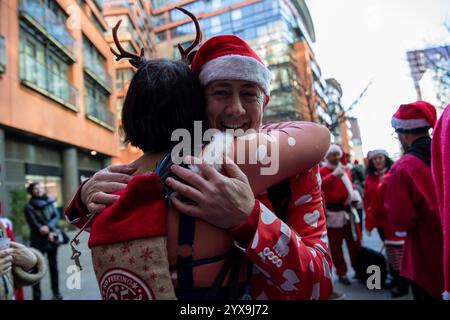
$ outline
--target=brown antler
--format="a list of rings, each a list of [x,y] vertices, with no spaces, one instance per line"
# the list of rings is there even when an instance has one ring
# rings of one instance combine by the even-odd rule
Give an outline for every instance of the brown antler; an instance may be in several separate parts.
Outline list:
[[[183,49],[183,47],[179,44],[178,43],[178,48],[183,59],[188,60],[190,61],[189,56],[192,50],[201,42],[203,37],[198,20],[197,20],[196,16],[189,11],[181,7],[174,7],[177,9],[181,11],[191,18],[195,25],[196,31],[196,37],[194,41],[187,49]]]
[[[117,35],[118,30],[120,25],[122,21],[122,19],[120,19],[112,30],[112,34],[114,39],[115,44],[119,52],[116,51],[112,48],[110,49],[112,53],[116,56],[116,61],[119,61],[121,59],[126,58],[130,59],[130,65],[131,63],[134,67],[139,68],[142,63],[142,59],[144,58],[144,48],[141,48],[140,55],[137,55],[133,53],[129,52],[126,51],[121,45]]]

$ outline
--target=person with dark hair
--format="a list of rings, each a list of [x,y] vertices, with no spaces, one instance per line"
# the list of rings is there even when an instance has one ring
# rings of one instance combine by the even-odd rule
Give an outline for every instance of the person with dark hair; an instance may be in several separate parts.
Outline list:
[[[437,116],[435,107],[424,101],[418,101],[413,103],[401,105],[392,118],[392,125],[397,133],[404,152],[403,156],[393,165],[388,175],[385,179],[384,205],[391,223],[397,231],[402,231],[407,233],[404,246],[400,275],[410,280],[414,299],[419,300],[441,299],[441,295],[443,291],[443,240],[442,229],[431,169],[431,138],[428,131],[435,126]]]
[[[303,155],[290,157],[294,163],[280,167],[281,172],[290,172],[284,185],[286,191],[282,196],[289,196],[274,209],[281,212],[284,218],[277,217],[272,211],[268,194],[260,195],[257,200],[252,192],[261,193],[265,183],[280,175],[262,176],[250,182],[244,172],[251,177],[250,170],[240,169],[233,161],[224,163],[220,172],[208,164],[195,164],[201,175],[180,166],[172,166],[170,170],[184,181],[189,181],[189,185],[172,178],[165,180],[165,185],[196,203],[181,202],[181,197],[171,196],[168,209],[167,223],[152,224],[154,235],[168,234],[168,257],[173,268],[172,273],[178,299],[222,298],[246,295],[260,299],[323,299],[328,297],[331,291],[331,260],[326,249],[326,236],[325,219],[322,207],[317,165],[329,146],[329,132],[324,127],[306,123],[274,125],[271,130],[279,130],[280,136],[274,140],[269,132],[261,134],[271,143],[278,144],[293,151],[287,155]],[[270,72],[249,46],[240,38],[233,36],[218,36],[206,41],[195,55],[192,65],[193,73],[200,78],[207,104],[206,113],[209,126],[224,131],[228,129],[260,129],[262,111],[269,101],[270,83]],[[106,204],[112,204],[94,220],[91,232],[102,223],[106,227],[109,214],[124,204],[127,191],[136,191],[136,167],[146,166],[148,170],[158,172],[156,149],[140,145],[154,152],[152,156],[146,154],[131,165],[135,170],[133,178],[120,181],[128,183],[124,191],[105,191],[99,178],[100,173],[105,175],[104,181],[117,180],[118,176],[113,178],[114,173],[100,172],[81,186],[74,200],[66,210],[69,220],[79,226],[87,221],[86,205],[93,211],[102,211]],[[124,229],[108,229],[97,232],[98,237],[89,243],[101,244],[108,236],[123,239]],[[156,103],[177,100],[176,88]],[[145,98],[127,97],[125,104],[133,101],[138,105]],[[139,143],[135,134],[125,132],[131,143]],[[130,123],[135,122],[131,108],[126,107],[122,112],[130,112]],[[179,100],[173,104],[168,104],[166,108],[181,108]],[[154,201],[161,206],[151,212],[157,216],[164,202]],[[154,193],[146,192],[134,196],[154,197]],[[228,286],[223,282],[227,272],[231,271]],[[193,100],[185,97],[181,102],[190,105]],[[141,128],[141,134],[152,134],[149,129]],[[121,194],[119,201],[107,193]],[[264,157],[264,149],[258,149],[258,155]],[[193,119],[191,113],[181,120]],[[269,278],[274,285],[266,286]],[[251,281],[251,291],[245,291]],[[166,126],[173,127],[175,123],[169,122]],[[166,123],[169,119],[161,118],[161,122]],[[121,170],[121,180],[126,170]],[[258,133],[247,138],[259,137]],[[133,80],[140,81],[135,74]],[[134,239],[138,238],[137,229]]]
[[[389,156],[386,150],[372,150],[367,154],[368,163],[366,171],[367,175],[364,191],[363,199],[366,216],[365,228],[370,234],[375,227],[378,231],[380,238],[385,244],[389,267],[389,273],[390,277],[388,277],[385,284],[385,288],[390,289],[392,297],[399,297],[408,294],[409,283],[407,279],[400,276],[400,266],[404,242],[404,238],[397,235],[395,229],[391,224],[388,217],[387,212],[383,205],[383,200],[380,186],[393,164],[392,160]]]
[[[49,266],[51,282],[51,287],[54,301],[63,299],[59,288],[59,280],[57,260],[57,255],[59,242],[57,230],[57,226],[60,216],[55,206],[54,200],[45,193],[43,183],[33,182],[28,185],[27,190],[30,196],[29,202],[25,207],[25,216],[30,228],[30,246],[47,255]],[[41,292],[40,283],[33,285],[33,300],[41,300]]]

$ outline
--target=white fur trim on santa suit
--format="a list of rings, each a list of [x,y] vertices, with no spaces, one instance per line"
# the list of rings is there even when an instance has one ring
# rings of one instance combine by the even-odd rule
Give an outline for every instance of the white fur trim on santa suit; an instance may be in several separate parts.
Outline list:
[[[395,129],[399,129],[410,130],[418,128],[428,127],[432,126],[424,119],[407,119],[407,120],[394,117],[393,117],[391,121],[392,127]]]
[[[442,296],[443,300],[450,300],[450,292],[445,291],[445,292],[442,293]]]
[[[225,55],[207,62],[202,68],[199,77],[201,84],[205,86],[214,81],[219,80],[244,80],[253,82],[259,85],[264,92],[266,96],[270,96],[270,85],[272,77],[270,70],[254,58],[240,55]]]

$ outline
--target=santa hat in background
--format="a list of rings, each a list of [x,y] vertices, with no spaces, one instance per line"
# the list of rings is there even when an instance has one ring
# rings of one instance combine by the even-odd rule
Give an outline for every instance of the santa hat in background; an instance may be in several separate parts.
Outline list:
[[[418,101],[413,103],[401,105],[397,111],[392,118],[391,122],[392,126],[397,132],[402,133],[417,133],[422,132],[434,127],[437,120],[437,115],[436,108],[428,102],[422,101]]]
[[[343,152],[341,147],[339,145],[335,144],[331,144],[328,150],[327,155],[328,156],[330,154],[334,153],[338,153],[339,155],[339,157],[341,157],[343,156]]]
[[[367,158],[369,161],[374,157],[381,154],[385,156],[386,157],[390,156],[389,155],[387,151],[383,149],[377,149],[375,150],[369,151],[367,155]]]
[[[220,35],[211,38],[203,44],[196,53],[191,65],[192,70],[199,78],[202,85],[205,86],[214,81],[219,80],[241,80],[253,82],[260,86],[266,96],[266,106],[270,93],[271,73],[251,47],[245,41],[238,37],[233,35]]]

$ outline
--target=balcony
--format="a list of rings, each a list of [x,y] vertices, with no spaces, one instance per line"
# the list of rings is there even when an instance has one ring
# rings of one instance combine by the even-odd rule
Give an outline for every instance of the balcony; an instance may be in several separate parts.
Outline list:
[[[107,72],[104,68],[104,67],[98,64],[93,62],[91,59],[85,57],[84,62],[84,70],[87,75],[94,80],[104,88],[107,92],[111,94],[112,92],[112,77]]]
[[[96,100],[89,96],[85,96],[86,110],[86,116],[91,120],[112,131],[114,131],[115,121],[115,117],[113,113],[108,109],[106,105],[103,105]]]
[[[41,4],[41,2],[37,0],[20,0],[19,5],[19,15],[21,19],[25,21],[41,34],[51,41],[53,45],[73,62],[76,62],[75,47],[76,41],[69,32],[66,26],[66,21],[57,16],[48,8]]]
[[[328,102],[328,98],[325,93],[321,85],[321,84],[316,81],[314,81],[313,87],[317,95],[327,104]]]
[[[55,73],[45,65],[37,61],[36,58],[22,52],[19,54],[20,60],[20,77],[21,83],[48,97],[62,105],[74,111],[79,111],[78,106],[78,98],[79,94],[77,89],[75,87],[71,86],[67,79],[60,75]]]
[[[4,37],[0,35],[0,73],[4,73],[6,69],[6,42]]]

